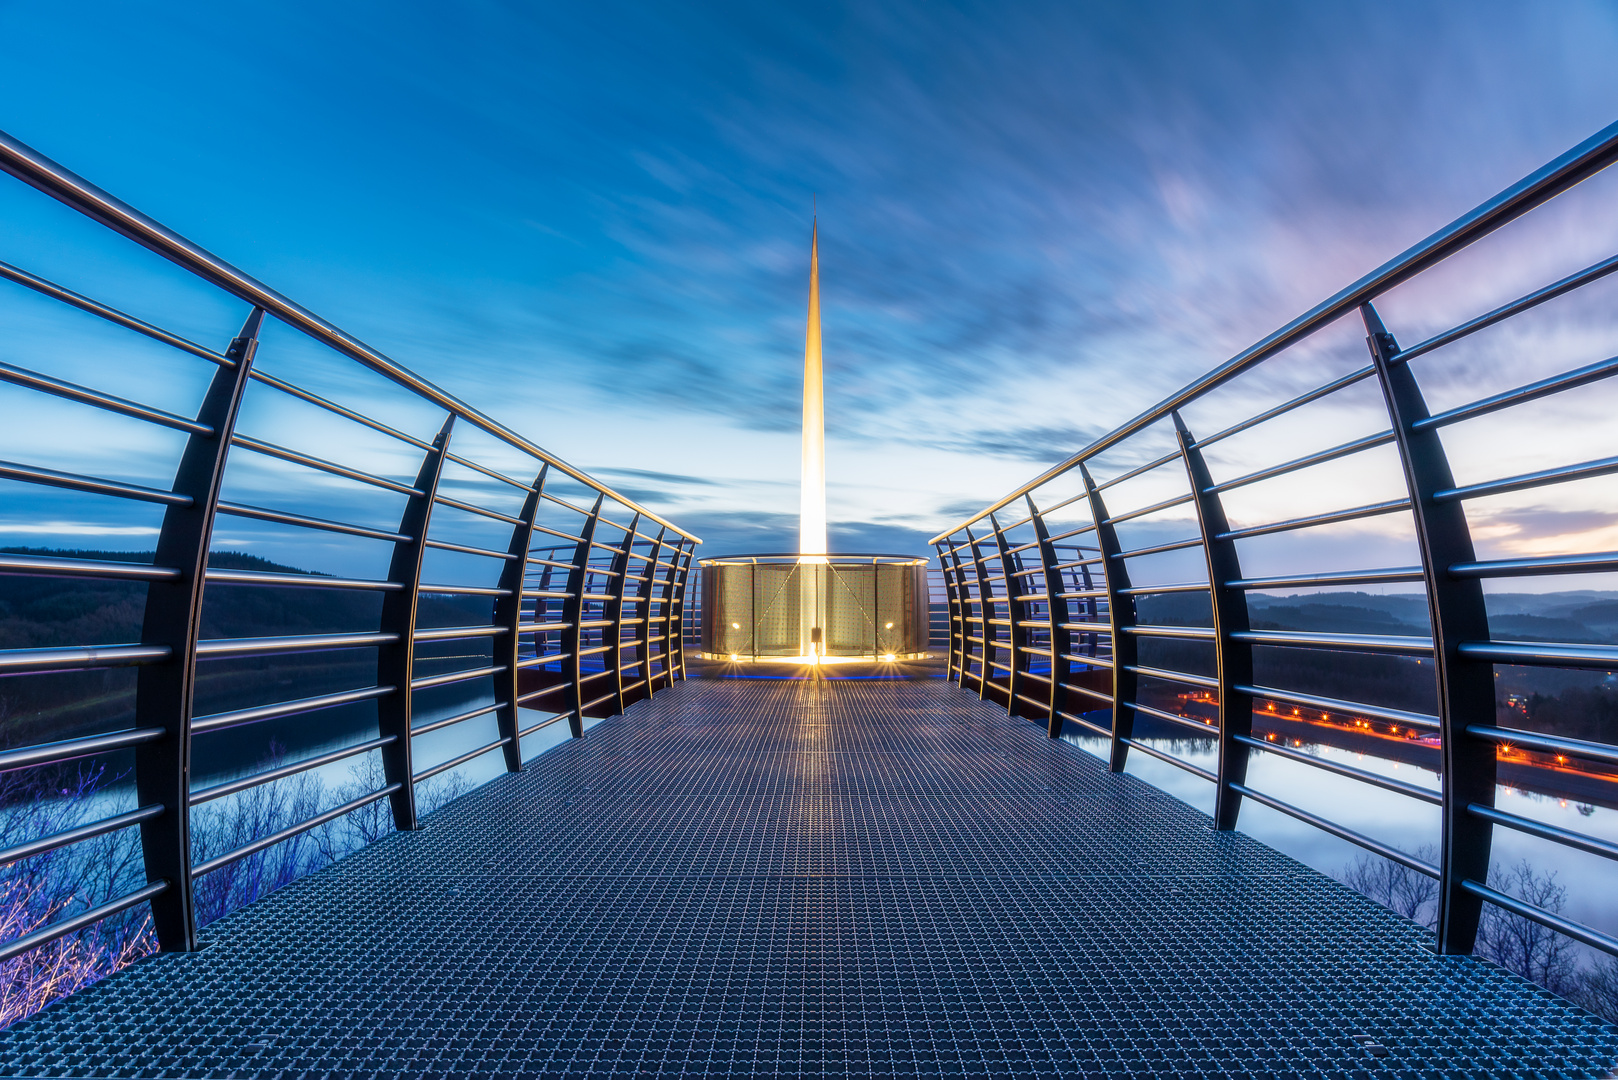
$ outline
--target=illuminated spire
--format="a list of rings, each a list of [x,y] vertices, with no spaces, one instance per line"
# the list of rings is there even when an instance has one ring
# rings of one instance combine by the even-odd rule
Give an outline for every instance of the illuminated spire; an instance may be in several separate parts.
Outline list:
[[[800,501],[800,555],[823,555],[827,553],[826,494],[822,347],[818,274],[818,223],[816,219],[812,234],[809,299],[804,366],[802,406],[802,447]]]

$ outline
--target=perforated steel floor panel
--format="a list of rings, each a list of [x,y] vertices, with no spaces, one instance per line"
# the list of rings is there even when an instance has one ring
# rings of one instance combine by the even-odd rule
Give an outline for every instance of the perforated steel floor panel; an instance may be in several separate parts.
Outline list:
[[[443,809],[423,832],[392,837],[209,927],[205,952],[149,959],[0,1035],[3,1075],[250,1077],[538,1076],[547,1074],[1558,1077],[1611,1076],[1618,1061],[1618,1030],[1483,962],[1431,955],[1424,931],[1245,836],[1212,833],[1201,814],[941,682],[839,683],[689,681]]]

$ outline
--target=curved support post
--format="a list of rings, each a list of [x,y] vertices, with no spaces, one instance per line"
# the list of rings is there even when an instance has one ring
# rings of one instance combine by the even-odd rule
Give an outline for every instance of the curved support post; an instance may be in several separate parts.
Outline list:
[[[172,651],[168,662],[139,667],[136,684],[136,727],[162,729],[163,737],[141,744],[135,751],[135,780],[140,805],[160,804],[165,811],[139,825],[147,883],[166,882],[168,887],[151,899],[152,919],[162,951],[193,951],[199,947],[192,885],[189,798],[191,724],[196,674],[196,652],[211,532],[230,443],[256,350],[264,309],[255,307],[225,354],[235,363],[216,370],[195,420],[210,427],[211,435],[191,434],[181,456],[172,491],[190,497],[189,505],[170,505],[165,512],[154,555],[155,565],[181,568],[179,578],[150,582],[145,603],[141,643],[166,646]]]
[[[1235,688],[1253,683],[1253,654],[1251,644],[1232,638],[1251,629],[1245,591],[1228,588],[1226,583],[1242,579],[1235,541],[1216,539],[1231,529],[1201,452],[1177,411],[1172,414],[1181,456],[1186,468],[1203,541],[1210,590],[1215,636],[1219,707],[1217,782],[1214,815],[1216,830],[1227,831],[1235,829],[1242,797],[1234,785],[1245,785],[1250,750],[1238,740],[1251,736],[1253,699]]]
[[[671,572],[675,576],[671,584],[671,602],[667,605],[669,617],[666,643],[670,651],[668,660],[670,685],[674,682],[676,673],[682,682],[686,677],[684,630],[684,604],[690,564],[696,543],[682,536],[677,544]]]
[[[967,548],[971,557],[978,590],[977,596],[978,620],[980,632],[980,671],[978,676],[980,700],[986,699],[988,688],[992,681],[993,631],[993,594],[984,559],[979,550],[979,545],[969,526],[965,530],[967,538]]]
[[[999,555],[1008,626],[1009,659],[1006,686],[1008,713],[1015,715],[1023,676],[1027,669],[1029,654],[1023,650],[1027,643],[1026,628],[1021,625],[1028,617],[1027,605],[1015,599],[1021,586],[1021,579],[1013,577],[1013,572],[1023,568],[1019,557],[1009,551],[1010,546],[992,511],[988,516]]]
[[[564,694],[572,737],[583,737],[582,712],[583,698],[581,653],[585,638],[580,625],[583,620],[584,594],[589,578],[587,572],[592,551],[592,543],[599,519],[604,495],[598,495],[590,515],[585,521],[575,551],[565,588],[569,595],[564,602],[562,620],[566,625],[560,636],[561,649],[567,658],[562,662],[570,676],[568,689]]]
[[[612,622],[606,632],[608,649],[603,660],[610,671],[616,694],[616,706],[613,715],[621,714],[626,708],[624,688],[622,639],[624,610],[630,577],[629,563],[640,518],[638,511],[633,517],[620,546],[615,553],[609,568],[614,576],[609,579],[608,591],[609,597],[604,606],[604,618]]]
[[[666,576],[662,580],[661,604],[648,606],[657,609],[663,639],[661,653],[662,672],[660,676],[665,682],[665,689],[674,686],[674,659],[676,655],[676,646],[672,636],[678,633],[681,623],[676,607],[676,580],[682,543],[678,540],[672,550],[664,543]]]
[[[1083,462],[1079,466],[1095,526],[1108,605],[1113,673],[1113,713],[1109,761],[1111,772],[1123,772],[1127,761],[1128,743],[1124,741],[1133,737],[1134,709],[1138,683],[1135,673],[1126,669],[1137,665],[1137,645],[1134,637],[1120,633],[1120,626],[1133,624],[1136,616],[1133,596],[1125,592],[1130,586],[1127,567],[1120,553],[1122,549],[1101,495]]]
[[[1060,628],[1070,621],[1067,602],[1059,596],[1062,591],[1058,562],[1048,529],[1030,494],[1025,496],[1036,537],[1042,572],[1049,629],[1049,645],[1051,653],[1048,733],[1051,738],[1060,737],[1064,725],[1059,706],[1065,703],[1063,686],[1070,678],[1068,650],[1059,644],[1065,631]]]
[[[653,544],[649,560],[645,565],[645,581],[641,582],[637,592],[640,602],[637,607],[641,614],[637,641],[641,662],[645,696],[650,699],[656,688],[652,660],[652,630],[654,623],[654,612],[661,606],[652,603],[656,589],[659,585],[661,569],[658,565],[663,549],[667,527],[661,527]]]
[[[500,706],[495,716],[499,736],[507,740],[502,748],[505,765],[509,772],[519,772],[522,766],[517,701],[519,694],[520,625],[522,620],[523,591],[535,523],[549,467],[545,462],[538,473],[519,513],[520,524],[514,527],[507,553],[513,557],[504,564],[497,586],[506,592],[495,599],[493,625],[503,627],[505,632],[495,638],[494,657],[496,666],[503,665],[505,670],[495,678],[496,699]]]
[[[414,699],[410,687],[414,672],[414,644],[422,566],[433,506],[456,416],[451,412],[424,458],[414,485],[424,496],[409,498],[398,531],[409,540],[396,542],[387,580],[403,584],[402,589],[384,594],[379,630],[396,635],[395,643],[379,647],[377,685],[396,687],[392,693],[378,699],[379,736],[394,738],[381,751],[385,783],[400,785],[389,798],[396,829],[406,832],[418,828],[415,804],[411,725]]]
[[[948,617],[948,639],[946,667],[946,678],[959,683],[959,673],[962,666],[961,656],[964,644],[963,627],[963,611],[956,583],[958,565],[952,566],[953,545],[947,549],[941,540],[936,546],[943,581],[945,586]]]
[[[1415,430],[1413,425],[1429,415],[1423,395],[1407,363],[1389,363],[1399,348],[1369,302],[1360,309],[1407,481],[1425,577],[1432,630],[1442,744],[1440,893],[1437,932],[1440,953],[1469,954],[1473,950],[1484,901],[1461,885],[1464,880],[1487,883],[1493,824],[1466,809],[1474,803],[1487,807],[1494,805],[1497,767],[1494,744],[1469,735],[1466,727],[1495,725],[1495,692],[1492,663],[1467,659],[1458,651],[1462,641],[1488,641],[1490,634],[1481,579],[1451,577],[1449,567],[1476,560],[1464,506],[1459,500],[1436,502],[1434,492],[1456,486],[1437,428]]]

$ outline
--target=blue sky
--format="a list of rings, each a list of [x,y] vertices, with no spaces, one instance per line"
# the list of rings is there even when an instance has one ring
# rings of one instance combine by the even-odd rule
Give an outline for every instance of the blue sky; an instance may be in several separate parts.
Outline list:
[[[711,541],[706,553],[793,544],[798,406],[811,194],[820,202],[833,546],[905,551],[1259,337],[1618,116],[1618,9],[1609,3],[553,5],[549,4],[0,5],[0,127]],[[226,341],[241,313],[157,276],[133,284],[120,254],[84,260],[100,240],[8,179],[0,192],[0,257],[125,303],[151,319]]]

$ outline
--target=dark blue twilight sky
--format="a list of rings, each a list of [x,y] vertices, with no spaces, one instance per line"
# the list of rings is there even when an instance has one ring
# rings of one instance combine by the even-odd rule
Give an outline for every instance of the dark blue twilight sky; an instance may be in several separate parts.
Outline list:
[[[1603,3],[1061,3],[657,4],[325,3],[0,3],[0,126],[549,447],[726,547],[791,545],[796,505],[797,412],[812,192],[821,211],[833,543],[911,549],[962,511],[986,502],[1618,117],[1618,5]],[[50,215],[5,179],[0,221],[22,222],[0,259],[51,263]]]

